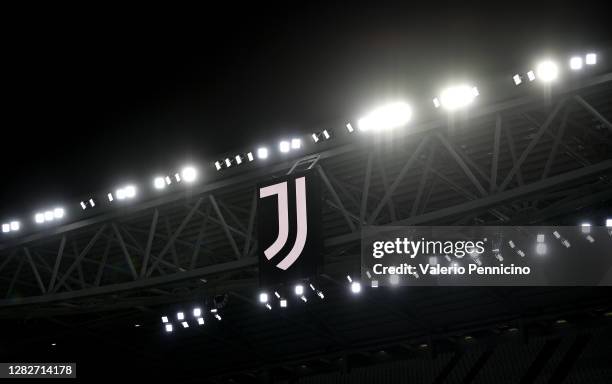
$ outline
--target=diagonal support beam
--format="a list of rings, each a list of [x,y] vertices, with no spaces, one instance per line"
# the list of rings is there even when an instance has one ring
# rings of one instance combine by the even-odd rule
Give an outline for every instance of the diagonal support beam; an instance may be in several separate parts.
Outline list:
[[[438,140],[439,140],[462,170],[464,173],[476,188],[480,194],[480,195],[485,196],[488,194],[482,185],[475,176],[464,160],[464,158],[458,153],[450,142],[441,134],[437,132],[436,136]]]
[[[500,186],[498,190],[500,192],[504,191],[516,173],[533,149],[538,143],[541,138],[552,123],[556,117],[558,113],[564,105],[567,99],[563,99],[558,103],[541,126],[521,155],[517,161]]]
[[[595,117],[603,123],[608,129],[608,130],[612,131],[612,123],[608,120],[592,106],[583,98],[579,95],[574,95],[574,99]]]
[[[38,269],[34,263],[30,252],[28,248],[24,247],[23,249],[26,256],[26,258],[30,266],[35,277],[37,283],[43,295],[46,293],[46,289],[43,283],[39,272]]]
[[[67,239],[65,235],[61,239],[58,252],[55,261],[53,269],[48,288],[48,291],[53,291],[62,259]]]
[[[156,208],[153,213],[153,215],[150,227],[142,263],[141,267],[140,276],[141,278],[145,276],[147,270],[149,259],[151,254],[151,250],[156,230],[159,217],[159,210]]]
[[[499,160],[502,123],[501,115],[497,113],[496,117],[493,146],[493,153],[491,167],[490,186],[489,190],[492,194],[497,188],[497,181]]]
[[[216,214],[219,220],[227,238],[235,254],[237,259],[240,259],[241,255],[236,243],[229,229],[226,221],[220,209],[214,196],[210,193],[209,199]]]
[[[128,265],[130,271],[135,281],[138,277],[138,276],[131,257],[122,236],[115,223],[112,223],[112,228],[119,243],[120,247]]]
[[[368,219],[368,223],[374,223],[380,212],[386,204],[396,190],[399,185],[403,180],[406,174],[416,161],[427,144],[430,140],[430,136],[425,136],[418,145],[417,147],[408,160],[404,165],[400,171],[398,175],[386,192],[382,199],[378,204]]]
[[[351,232],[355,232],[356,228],[347,211],[335,190],[333,186],[330,182],[325,173],[320,165],[316,166],[318,172],[331,195],[335,203],[338,208],[342,213],[344,218],[348,225]]]

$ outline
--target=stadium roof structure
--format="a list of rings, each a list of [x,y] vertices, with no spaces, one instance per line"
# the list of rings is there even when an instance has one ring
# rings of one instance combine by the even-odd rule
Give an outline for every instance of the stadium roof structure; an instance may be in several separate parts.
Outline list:
[[[0,319],[73,319],[75,324],[57,320],[57,333],[33,340],[61,338],[63,333],[80,334],[110,343],[118,322],[142,324],[130,343],[135,355],[156,354],[160,362],[170,349],[171,360],[178,364],[192,354],[207,356],[207,375],[223,379],[252,378],[266,369],[310,374],[333,367],[344,356],[364,360],[377,359],[372,349],[386,344],[405,353],[420,353],[434,345],[443,345],[461,335],[499,337],[499,326],[521,330],[566,316],[598,317],[611,305],[609,290],[586,288],[402,288],[402,295],[381,291],[347,299],[345,275],[359,273],[360,229],[366,225],[507,225],[566,224],[580,213],[589,212],[595,225],[603,221],[612,200],[612,73],[605,73],[556,89],[546,98],[534,93],[490,105],[477,106],[453,120],[446,116],[393,132],[393,139],[358,139],[348,134],[307,147],[303,157],[230,169],[214,181],[96,214],[89,217],[6,240],[0,248]],[[301,168],[314,168],[324,182],[323,230],[325,247],[323,274],[313,279],[327,292],[324,300],[285,311],[268,311],[257,302],[256,183]],[[176,331],[171,342],[164,337],[159,316],[186,303],[211,303],[215,295],[227,295],[222,321],[208,320],[202,337]]]

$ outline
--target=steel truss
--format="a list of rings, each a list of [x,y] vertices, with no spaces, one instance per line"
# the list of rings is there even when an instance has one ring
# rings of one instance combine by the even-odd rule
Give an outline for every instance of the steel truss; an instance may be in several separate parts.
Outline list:
[[[452,120],[431,121],[405,130],[388,141],[382,137],[366,142],[359,136],[322,143],[313,163],[324,184],[325,274],[331,275],[353,268],[358,264],[360,230],[363,225],[476,224],[490,225],[552,223],[563,212],[612,200],[612,132],[610,100],[612,96],[612,74],[607,74],[554,96],[545,102],[534,96],[517,99],[476,110]],[[257,272],[256,208],[257,198],[255,184],[259,181],[286,173],[296,162],[286,162],[231,175],[188,193],[171,195],[18,239],[0,245],[0,317],[48,315],[158,304],[256,286]]]

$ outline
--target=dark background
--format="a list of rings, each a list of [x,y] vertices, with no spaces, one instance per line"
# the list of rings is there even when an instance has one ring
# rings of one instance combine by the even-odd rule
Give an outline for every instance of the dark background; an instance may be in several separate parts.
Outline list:
[[[559,52],[565,54],[610,46],[611,35],[606,24],[604,2],[474,4],[449,7],[437,2],[366,6],[352,4],[324,6],[301,2],[289,5],[247,6],[234,2],[226,9],[211,6],[182,10],[66,7],[4,9],[2,19],[2,187],[0,191],[0,217],[23,216],[41,207],[179,166],[186,161],[207,161],[226,151],[254,146],[265,141],[273,144],[283,133],[307,131],[309,126],[337,118],[354,117],[379,99],[407,96],[428,100],[432,91],[449,79],[466,76],[482,81],[507,77],[531,64],[540,54]]]

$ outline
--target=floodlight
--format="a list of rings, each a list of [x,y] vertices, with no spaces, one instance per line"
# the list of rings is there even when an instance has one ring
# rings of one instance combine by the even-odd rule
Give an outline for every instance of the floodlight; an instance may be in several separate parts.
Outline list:
[[[324,293],[321,291],[317,291],[317,295],[318,295],[320,299],[324,299]]]
[[[522,79],[520,75],[519,74],[515,74],[513,77],[513,82],[514,80],[515,85],[520,85],[522,83]]]
[[[217,320],[220,321],[222,320],[222,318],[220,314],[218,313],[217,313],[214,315]]]
[[[259,298],[260,303],[267,303],[268,301],[268,294],[266,293],[260,293]]]
[[[236,155],[235,158],[236,164],[238,164],[238,165],[242,163],[242,157],[240,155]]]
[[[175,175],[174,176],[176,181],[179,182],[181,181],[181,177],[179,173],[175,173]]]
[[[125,190],[122,188],[121,188],[116,191],[116,196],[118,200],[122,200],[126,198],[125,194]]]
[[[536,239],[537,243],[544,243],[545,239],[545,235],[543,234],[538,234]]]
[[[20,228],[20,222],[18,221],[11,221],[10,224],[10,230],[13,231],[18,231]]]
[[[435,108],[439,108],[441,105],[439,99],[437,97],[432,100],[432,101],[434,105]]]
[[[287,141],[281,141],[279,144],[279,148],[282,153],[286,153],[290,151],[290,143]]]
[[[274,294],[279,300],[281,296],[280,295],[276,290],[274,293]]]
[[[316,291],[316,289],[312,283],[310,285],[309,283],[309,287],[312,289],[310,290]]]
[[[535,74],[533,70],[531,70],[527,72],[527,76],[529,81],[531,82],[535,80],[536,78]]]
[[[412,109],[406,102],[396,102],[375,109],[365,116],[358,120],[358,126],[360,130],[365,131],[373,130],[374,131],[387,130],[403,126],[412,118]]]
[[[348,281],[350,282],[348,283],[352,283],[353,281],[350,275],[348,275],[346,276]]]
[[[581,232],[584,234],[589,234],[591,231],[591,224],[589,223],[582,223],[581,226]]]
[[[465,85],[454,86],[446,89],[441,92],[440,97],[440,101],[441,106],[448,110],[456,110],[465,107],[473,102],[473,100],[479,95],[478,91],[476,87],[463,84]]]
[[[287,300],[285,299],[281,299],[280,302],[280,307],[282,308],[286,308],[287,306]]]
[[[93,199],[89,199],[89,202],[91,207],[95,207],[95,203]]]
[[[547,253],[547,246],[544,242],[540,242],[536,244],[536,253],[539,255],[543,255]]]
[[[606,227],[611,228],[612,228],[612,219],[608,218],[610,219],[606,219]]]
[[[293,138],[291,141],[291,148],[294,149],[300,149],[301,147],[301,139],[297,138]]]
[[[300,298],[302,301],[307,302],[307,298],[306,297],[302,295]]]
[[[52,211],[48,211],[44,212],[44,220],[47,221],[52,221],[54,218],[54,212]]]
[[[583,65],[583,61],[581,57],[572,57],[570,60],[569,64],[571,69],[574,70],[578,70],[582,69]]]
[[[353,282],[351,285],[351,289],[352,293],[356,294],[361,292],[361,284],[358,282]]]
[[[322,132],[325,139],[329,139],[330,137],[330,135],[328,131],[327,130],[323,130],[323,132]]]
[[[586,55],[585,59],[585,63],[588,65],[595,65],[597,61],[597,55],[594,53],[590,53]]]
[[[315,133],[314,132],[311,136],[314,142],[317,143],[319,140],[319,138],[317,134]]]
[[[197,170],[192,166],[185,166],[181,171],[182,177],[185,182],[190,183],[195,181],[197,177]]]
[[[254,159],[253,154],[252,152],[248,152],[247,154],[247,158],[249,162],[253,161]]]
[[[64,209],[62,208],[55,208],[53,212],[54,219],[55,218],[60,219],[64,217]]]
[[[228,158],[227,158],[224,160],[226,167],[230,167],[231,165],[231,160]]]
[[[177,315],[177,319],[180,320],[184,320],[185,317],[183,312],[178,312]]]
[[[113,200],[113,195],[112,193],[108,193],[107,195],[109,202],[112,202]]]
[[[201,317],[200,316],[197,320],[198,324],[200,325],[204,325],[204,323],[205,323],[203,318]]]
[[[167,316],[163,316],[161,317],[162,323],[168,323],[168,321],[169,321]]]
[[[10,224],[2,224],[2,231],[3,233],[7,233],[10,232]]]
[[[560,233],[558,231],[554,231],[553,234],[555,237],[555,238],[560,239],[561,237]]]
[[[202,312],[201,309],[202,308],[197,307],[199,308],[194,308],[193,311],[193,316],[196,317],[200,317]]]
[[[559,70],[557,64],[550,60],[546,60],[539,63],[537,67],[537,75],[540,80],[546,83],[551,82],[557,79]]]
[[[155,190],[156,189],[163,189],[167,186],[163,177],[156,177],[153,182]]]
[[[399,283],[399,275],[395,274],[391,274],[389,278],[389,281],[391,285],[398,285]]]
[[[267,309],[272,310],[272,306],[268,303],[266,303],[265,306]]]
[[[189,326],[188,322],[184,321],[182,323],[181,321],[181,325],[184,327],[182,328],[188,328]]]
[[[172,324],[166,324],[165,327],[166,332],[170,333],[171,332],[173,331],[173,327]]]
[[[170,177],[168,176],[166,176],[165,179],[167,185],[170,185],[172,182]]]
[[[41,224],[39,223],[43,223],[45,221],[45,217],[43,213],[37,213],[35,216],[35,222]]]
[[[294,289],[295,294],[299,296],[299,295],[303,295],[304,291],[304,289],[303,285],[299,284],[295,286]]]
[[[257,150],[257,157],[260,159],[266,159],[268,156],[268,149],[264,147],[262,147]]]
[[[378,280],[372,280],[371,283],[372,288],[377,288],[379,287],[379,283]]]
[[[80,204],[83,210],[87,209],[86,208],[86,206],[85,202],[81,201]]]
[[[219,161],[215,161],[215,163],[214,163],[217,170],[220,170],[221,168],[221,163]]]
[[[354,129],[350,123],[348,123],[347,122],[346,127],[349,133],[351,133],[355,130]]]
[[[125,190],[125,196],[128,198],[134,198],[136,194],[136,189],[134,186],[130,185],[128,186],[126,186],[124,190]]]

